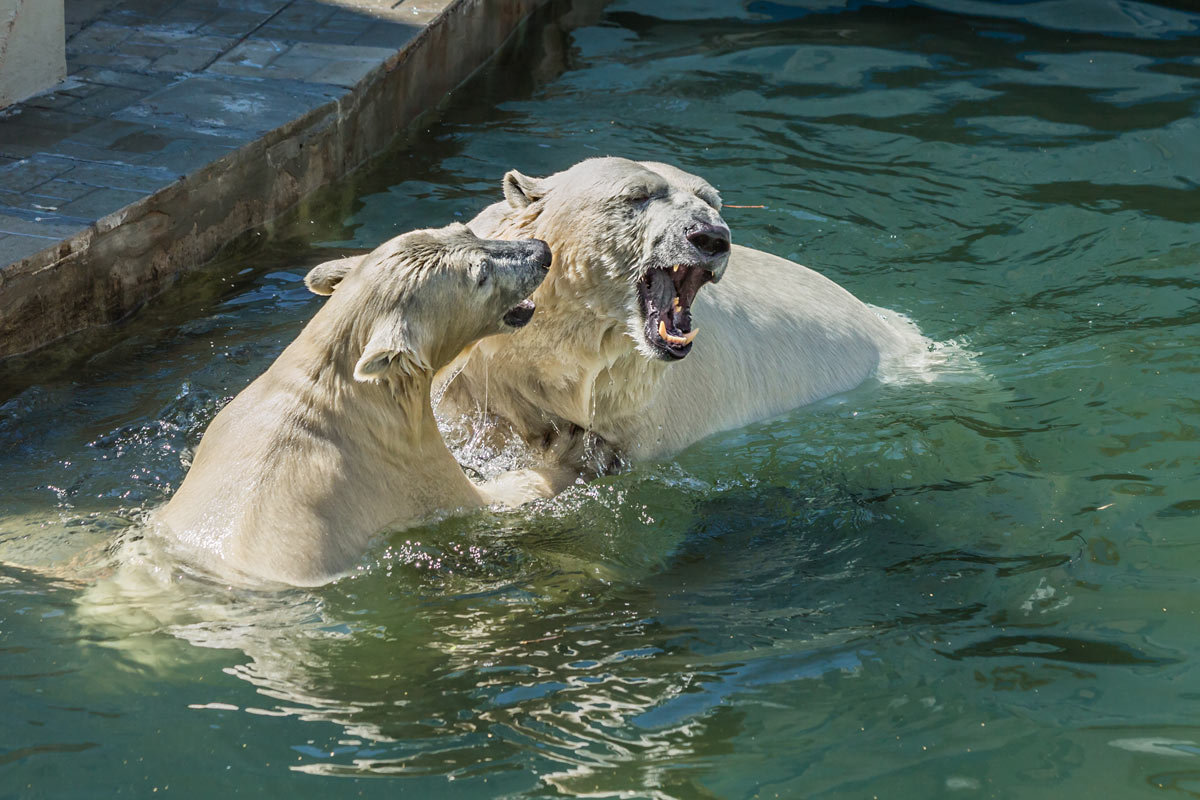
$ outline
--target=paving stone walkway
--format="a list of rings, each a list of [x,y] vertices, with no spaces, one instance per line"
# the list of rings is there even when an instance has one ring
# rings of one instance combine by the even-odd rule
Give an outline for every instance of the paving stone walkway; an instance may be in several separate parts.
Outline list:
[[[68,80],[55,90],[0,111],[0,268],[45,250],[187,174],[216,161],[270,131],[340,97],[417,35],[447,4],[446,0],[66,0]]]

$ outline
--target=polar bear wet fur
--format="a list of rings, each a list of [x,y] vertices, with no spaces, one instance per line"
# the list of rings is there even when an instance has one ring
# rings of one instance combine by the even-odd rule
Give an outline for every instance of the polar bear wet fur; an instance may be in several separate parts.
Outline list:
[[[605,469],[614,455],[633,461],[665,457],[710,434],[763,419],[853,388],[863,382],[885,361],[905,360],[926,352],[931,344],[902,316],[867,305],[820,274],[788,260],[731,243],[717,191],[703,179],[666,164],[597,157],[545,178],[533,178],[511,171],[503,179],[504,201],[489,206],[468,224],[478,235],[506,239],[534,237],[547,241],[555,257],[548,277],[534,296],[540,310],[531,324],[512,336],[484,339],[453,367],[440,412],[462,415],[481,406],[554,461],[585,475]]]
[[[365,256],[329,269],[315,268],[306,281],[314,292],[333,295],[269,369],[223,408],[206,431],[185,480],[150,528],[179,556],[214,574],[303,585],[320,584],[355,566],[373,535],[421,521],[437,511],[524,500],[520,478],[478,487],[469,481],[443,442],[430,407],[430,385],[436,371],[478,338],[511,331],[529,321],[533,307],[527,299],[545,276],[551,255],[542,241],[481,241],[463,224],[441,229],[414,231],[395,238]]]

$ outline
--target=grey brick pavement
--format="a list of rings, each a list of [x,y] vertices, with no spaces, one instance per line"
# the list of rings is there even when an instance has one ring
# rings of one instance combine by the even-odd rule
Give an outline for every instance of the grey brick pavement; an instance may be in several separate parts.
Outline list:
[[[413,38],[445,5],[444,0],[175,0],[66,0],[68,80],[53,91],[0,111],[0,267],[41,252],[137,200],[218,159],[272,129],[339,98]]]

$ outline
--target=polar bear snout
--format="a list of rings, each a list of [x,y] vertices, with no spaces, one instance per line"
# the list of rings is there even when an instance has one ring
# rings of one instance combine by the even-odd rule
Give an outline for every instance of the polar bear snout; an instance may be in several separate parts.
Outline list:
[[[489,240],[483,242],[506,310],[501,321],[510,328],[521,328],[530,322],[536,308],[530,296],[546,277],[553,258],[550,248],[544,241],[536,239],[515,240],[517,241]]]
[[[697,220],[684,229],[684,238],[687,243],[683,247],[692,251],[685,257],[680,257],[680,261],[695,269],[703,270],[709,274],[708,279],[715,283],[720,281],[725,271],[731,248],[731,237],[729,228],[718,215],[715,221],[705,220]]]
[[[730,249],[730,232],[727,226],[714,224],[707,222],[698,222],[689,228],[685,234],[687,239],[701,256],[714,259],[728,253]]]
[[[520,240],[483,240],[484,249],[495,273],[500,275],[514,274],[541,282],[552,263],[552,253],[546,242],[538,239],[522,239]]]
[[[523,291],[523,296],[530,294],[545,278],[553,259],[551,250],[544,241],[537,239],[526,239],[513,241],[497,240],[486,240],[486,249],[496,275],[513,280],[522,288],[516,291]]]

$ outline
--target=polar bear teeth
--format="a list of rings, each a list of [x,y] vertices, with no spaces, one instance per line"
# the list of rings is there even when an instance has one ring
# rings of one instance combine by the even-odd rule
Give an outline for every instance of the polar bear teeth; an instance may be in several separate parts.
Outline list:
[[[701,287],[712,280],[712,273],[703,267],[684,264],[670,264],[646,268],[636,285],[643,316],[643,335],[646,343],[658,357],[667,360],[679,360],[687,355],[698,332],[692,325],[692,303]]]
[[[693,328],[681,336],[677,336],[670,334],[667,330],[665,321],[660,319],[658,329],[660,337],[664,340],[678,346],[684,346],[690,344],[698,333],[699,328]],[[678,309],[678,299],[676,299],[676,304]]]

